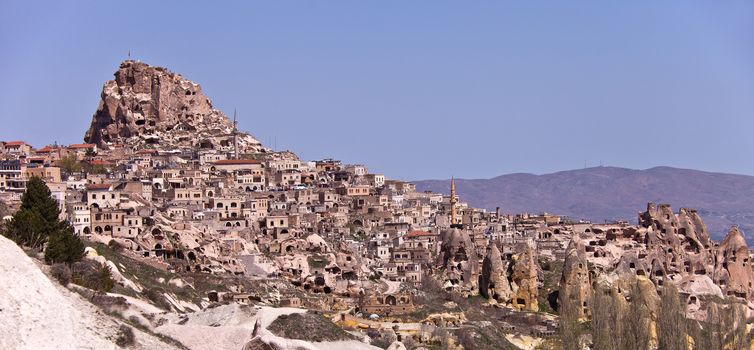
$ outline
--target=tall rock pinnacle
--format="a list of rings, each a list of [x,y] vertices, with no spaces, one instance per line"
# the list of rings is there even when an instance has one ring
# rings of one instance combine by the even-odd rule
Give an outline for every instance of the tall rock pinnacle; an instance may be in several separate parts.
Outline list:
[[[145,147],[180,148],[211,149],[233,152],[233,143],[234,124],[221,112],[213,108],[211,101],[203,94],[199,85],[161,67],[153,67],[141,62],[127,60],[122,63],[114,75],[115,79],[106,82],[103,87],[100,103],[92,119],[91,125],[84,138],[85,142],[94,143],[106,148],[116,144],[122,144],[136,149]],[[238,138],[238,146],[241,153],[258,151],[262,149],[261,144],[249,134],[240,134]]]

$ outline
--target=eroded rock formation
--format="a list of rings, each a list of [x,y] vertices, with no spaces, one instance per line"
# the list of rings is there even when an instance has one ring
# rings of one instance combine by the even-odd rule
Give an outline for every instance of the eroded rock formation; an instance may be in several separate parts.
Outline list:
[[[513,266],[512,281],[512,287],[513,291],[512,304],[514,308],[527,311],[538,311],[538,290],[539,280],[538,276],[539,266],[535,257],[534,251],[528,247],[518,258]]]
[[[592,294],[591,277],[588,268],[586,253],[584,244],[579,235],[574,235],[566,251],[566,255],[560,285],[560,290],[558,296],[558,302],[560,306],[566,303],[572,303],[579,306],[579,317],[584,318],[589,316],[589,310],[592,304]]]
[[[475,294],[478,292],[479,264],[479,258],[477,255],[475,246],[468,233],[464,231],[454,228],[454,229],[443,231],[441,237],[442,244],[440,253],[437,258],[440,259],[438,266],[445,268],[445,277],[446,281],[451,283],[453,287],[465,294]]]
[[[752,289],[754,282],[752,270],[749,264],[749,250],[744,237],[737,227],[733,227],[726,236],[718,248],[713,280],[721,287],[726,295],[735,295],[735,296],[748,299],[752,294]]]
[[[160,146],[164,149],[179,148],[211,149],[233,151],[233,136],[234,124],[221,112],[213,108],[211,101],[203,94],[199,85],[161,67],[153,67],[141,62],[129,60],[123,62],[115,73],[115,79],[106,82],[103,87],[100,103],[92,119],[91,125],[84,138],[86,142],[98,144],[102,149],[114,144],[124,144],[137,148],[152,145]],[[240,153],[247,153],[262,150],[260,143],[250,135],[239,133],[238,142]]]
[[[479,281],[480,294],[485,297],[494,299],[498,302],[503,303],[509,303],[511,296],[511,289],[507,275],[507,262],[503,261],[501,253],[496,244],[491,244],[488,253],[483,262],[482,266],[482,270]]]

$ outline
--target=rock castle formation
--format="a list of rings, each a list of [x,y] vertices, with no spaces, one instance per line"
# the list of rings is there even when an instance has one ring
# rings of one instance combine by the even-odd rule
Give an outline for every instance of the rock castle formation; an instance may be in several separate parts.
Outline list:
[[[236,135],[235,125],[221,111],[214,109],[210,99],[202,93],[200,85],[162,67],[153,67],[141,62],[129,60],[123,62],[114,75],[115,79],[108,81],[104,84],[99,105],[92,119],[91,125],[84,138],[86,142],[96,144],[105,149],[116,144],[124,144],[137,149],[151,147],[160,147],[167,150],[185,148],[198,149],[233,150],[236,140],[239,149],[237,153],[254,153],[263,150],[260,142],[250,135],[243,133]]]

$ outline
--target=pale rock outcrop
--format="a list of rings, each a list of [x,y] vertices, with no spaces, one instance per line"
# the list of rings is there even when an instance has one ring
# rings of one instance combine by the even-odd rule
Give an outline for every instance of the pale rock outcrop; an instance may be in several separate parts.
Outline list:
[[[538,290],[539,280],[538,273],[539,269],[534,251],[528,246],[525,251],[519,255],[513,267],[512,278],[512,287],[513,291],[512,304],[514,308],[527,311],[538,311]]]
[[[498,302],[506,304],[510,302],[512,292],[507,275],[507,263],[503,261],[501,253],[496,244],[492,244],[488,251],[488,253],[483,262],[482,266],[482,270],[479,281],[480,294],[485,297],[494,299]]]
[[[718,283],[726,295],[733,295],[743,298],[749,298],[752,294],[752,288],[754,284],[754,276],[749,261],[750,258],[748,246],[742,233],[737,227],[733,227],[723,240],[718,248],[713,280]]]
[[[451,230],[446,230],[442,232],[440,238],[442,242],[441,251],[438,257],[438,265],[445,269],[446,281],[449,281],[454,287],[458,287],[466,294],[474,294],[478,293],[478,280],[480,271],[479,260],[477,255],[475,246],[468,233],[468,232],[454,228]]]
[[[157,144],[165,149],[185,147],[232,151],[234,125],[223,113],[215,109],[209,99],[203,94],[199,85],[161,67],[154,67],[141,62],[128,60],[121,63],[114,80],[107,81],[103,87],[100,103],[92,119],[91,125],[84,138],[86,142],[97,144],[105,149],[114,144],[124,144],[134,148],[141,148],[150,144]],[[241,133],[238,137],[239,152],[244,153],[262,150],[261,144],[249,134]]]
[[[0,235],[0,349],[118,349],[113,341],[118,335],[118,329],[121,323],[114,318],[106,315],[98,308],[82,298],[77,294],[51,281],[27,255],[13,242]],[[130,348],[137,349],[175,349],[175,347],[134,328],[135,342]]]
[[[386,350],[407,350],[405,345],[403,343],[396,341],[392,343]]]
[[[578,234],[574,234],[566,251],[566,255],[560,282],[560,289],[558,295],[558,304],[571,303],[578,305],[579,315],[580,318],[585,318],[589,316],[592,305],[592,296],[591,277],[588,268],[585,246]]]
[[[646,244],[647,249],[661,266],[662,275],[658,276],[659,266],[653,262],[652,266],[648,266],[647,273],[651,272],[655,281],[660,280],[665,276],[678,274],[682,275],[693,274],[699,275],[711,273],[713,268],[713,257],[714,253],[711,247],[713,245],[706,226],[695,210],[682,207],[676,215],[668,204],[662,204],[656,207],[653,203],[649,203],[646,212],[640,214],[639,219],[640,230],[646,230],[646,234],[641,242]]]

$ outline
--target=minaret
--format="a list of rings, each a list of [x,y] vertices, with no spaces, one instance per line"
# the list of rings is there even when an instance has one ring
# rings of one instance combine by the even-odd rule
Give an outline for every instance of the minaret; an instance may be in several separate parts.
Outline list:
[[[457,202],[457,199],[455,187],[454,177],[453,176],[451,180],[450,197],[450,205],[451,217],[450,222],[451,226],[456,224],[457,223],[456,214],[456,210],[455,206]]]
[[[236,160],[239,159],[238,143],[237,134],[237,128],[236,113],[236,109],[234,109],[234,114],[233,127],[234,125],[233,132],[234,152],[234,157]]]

